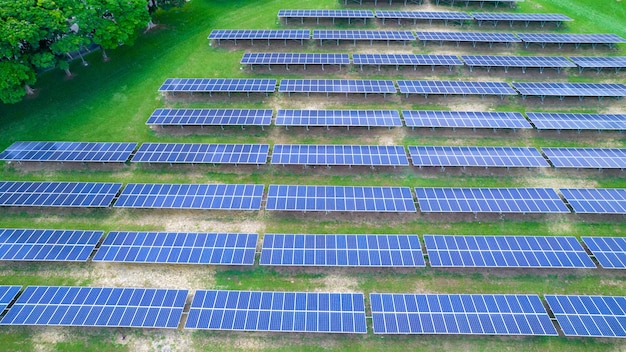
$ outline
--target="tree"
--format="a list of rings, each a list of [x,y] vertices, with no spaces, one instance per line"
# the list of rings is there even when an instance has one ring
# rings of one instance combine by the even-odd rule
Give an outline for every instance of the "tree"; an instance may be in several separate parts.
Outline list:
[[[32,94],[32,90],[29,86],[35,83],[35,71],[29,66],[14,60],[2,60],[0,63],[0,85],[0,101],[6,104],[18,103],[27,93]]]
[[[177,7],[181,7],[185,4],[186,0],[147,0],[148,6],[147,4],[148,11],[151,17],[148,25],[147,30],[153,29],[156,25],[152,22],[152,16],[158,9],[167,10]]]

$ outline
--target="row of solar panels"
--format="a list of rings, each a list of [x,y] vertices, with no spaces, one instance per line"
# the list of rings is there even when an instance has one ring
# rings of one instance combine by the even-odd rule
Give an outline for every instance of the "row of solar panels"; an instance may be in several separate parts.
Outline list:
[[[86,262],[91,258],[95,262],[227,265],[254,265],[259,234],[231,233],[152,232],[110,231],[102,241],[104,231],[29,229],[0,229],[0,261],[33,261]],[[273,266],[366,267],[426,267],[418,234],[285,234],[268,233],[264,235],[259,264]],[[595,264],[575,237],[555,236],[476,236],[424,235],[425,248],[431,267],[493,268],[596,268]],[[581,237],[584,243],[604,269],[626,269],[626,239],[615,237]]]
[[[454,7],[454,3],[464,3],[467,8],[470,3],[478,3],[481,8],[486,4],[493,4],[497,8],[501,4],[507,4],[511,7],[515,6],[517,2],[521,2],[525,0],[434,0],[434,5],[447,4]],[[403,3],[405,7],[408,4],[415,4],[419,5],[423,4],[423,0],[400,0],[397,2]],[[363,0],[344,0],[344,5],[348,5],[348,2],[357,3],[361,5],[363,4]],[[394,0],[383,0],[391,6]],[[377,6],[378,4],[378,0],[374,0],[374,5]],[[432,0],[430,4],[433,4]]]
[[[558,332],[539,296],[519,294],[420,294],[370,293],[372,326],[374,334],[433,334],[558,336]],[[9,308],[0,325],[163,328],[177,328],[181,322],[188,290],[59,286],[27,286],[20,295],[21,286],[0,286],[0,309]],[[364,295],[360,293],[331,293],[205,290],[196,290],[184,325],[185,329],[327,333],[367,333]],[[546,302],[565,336],[626,337],[626,296],[545,295]]]
[[[264,195],[264,184],[128,184],[122,189],[122,183],[0,181],[0,206],[59,207],[109,207],[115,199],[115,208],[203,209],[208,210],[260,210]],[[270,185],[267,192],[265,209],[271,211],[382,212],[414,212],[418,211],[410,187]],[[416,187],[415,191],[421,212],[432,213],[570,213],[569,209],[556,191],[549,188],[430,188]],[[576,213],[607,214],[626,214],[626,189],[593,188],[564,188],[559,191]]]
[[[620,98],[626,96],[626,85],[619,83],[579,83],[557,82],[513,82],[511,85],[507,82],[467,81],[415,80],[397,80],[397,87],[392,80],[304,79],[281,79],[278,92],[285,93],[314,93],[377,94],[394,94],[399,92],[408,96],[412,94],[429,95],[478,95],[482,96],[493,95],[502,97],[512,95],[530,96],[583,97],[587,96],[598,97],[613,97]],[[159,88],[159,92],[170,93],[182,92],[187,93],[199,92],[204,93],[221,92],[234,93],[238,92],[255,93],[272,93],[276,91],[277,79],[242,79],[220,78],[169,78]]]
[[[460,167],[550,167],[549,161],[557,168],[595,168],[599,169],[626,168],[626,148],[542,148],[541,152],[534,148],[514,147],[408,146],[409,153],[413,166]],[[347,145],[315,145],[275,144],[271,157],[271,164],[292,165],[321,165],[374,166],[409,166],[409,159],[403,146]],[[225,164],[266,164],[270,150],[269,144],[216,144],[184,143],[144,143],[135,153],[131,161],[137,163],[180,163],[191,164],[202,163]],[[62,142],[15,142],[0,154],[0,160],[10,161],[69,162],[127,162],[134,150],[136,143]]]

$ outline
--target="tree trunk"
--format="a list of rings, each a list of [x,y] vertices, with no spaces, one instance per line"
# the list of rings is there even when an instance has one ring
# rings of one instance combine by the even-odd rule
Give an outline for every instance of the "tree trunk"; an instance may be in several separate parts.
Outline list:
[[[25,90],[28,95],[33,95],[35,93],[33,89],[27,84],[24,85]]]
[[[70,72],[69,68],[68,68],[64,69],[64,70],[66,74],[66,76],[71,77],[72,75],[71,70]]]
[[[101,46],[102,56],[104,61],[106,62],[110,60],[110,59],[107,55],[106,51],[105,51],[104,47]]]
[[[147,32],[156,27],[156,25],[152,20],[151,18],[150,20],[145,31]]]

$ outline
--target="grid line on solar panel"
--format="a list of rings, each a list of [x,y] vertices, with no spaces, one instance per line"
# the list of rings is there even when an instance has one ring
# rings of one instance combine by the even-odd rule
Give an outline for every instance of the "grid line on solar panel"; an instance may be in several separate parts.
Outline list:
[[[464,64],[454,55],[428,55],[406,54],[358,54],[356,53],[352,55],[353,57],[353,61],[355,65],[396,65],[429,66],[435,65],[442,66],[459,66]]]
[[[321,79],[284,79],[280,81],[279,91],[283,93],[364,93],[379,94],[396,93],[397,91],[393,81],[389,80],[343,80]]]
[[[95,255],[92,261],[99,262],[152,263],[189,264],[231,265],[253,265],[255,256],[258,234],[216,233],[157,232],[119,232],[115,231],[109,233]]]
[[[325,64],[346,65],[350,64],[349,54],[321,53],[244,53],[240,63],[252,65],[255,64],[260,65],[283,64],[300,64],[307,65],[319,64],[323,65]]]
[[[373,12],[368,10],[302,10],[296,9],[298,10],[279,10],[278,17],[287,17],[298,18],[302,17],[317,18],[374,18]]]
[[[371,293],[370,298],[372,313],[374,334],[458,334],[481,335],[527,335],[558,336],[557,332],[538,295],[524,295],[504,294],[500,295],[464,294],[410,294]]]
[[[575,237],[555,236],[465,236],[443,235],[424,235],[424,240],[431,267],[494,267],[517,268],[596,268],[595,264],[587,254],[585,250]]]
[[[460,58],[470,67],[470,71],[473,66],[490,67],[520,67],[525,68],[530,67],[547,68],[559,68],[576,67],[576,65],[564,57],[552,56],[501,56],[479,55],[465,55]]]
[[[626,96],[626,85],[622,84],[604,83],[577,83],[555,82],[513,82],[513,87],[523,96],[557,96],[561,97],[570,96],[575,96],[580,97],[585,96],[604,97],[602,96],[619,97]]]
[[[471,15],[475,20],[480,21],[521,21],[542,22],[546,21],[553,22],[574,21],[571,18],[562,14],[534,13],[506,13],[484,12],[472,12]]]
[[[13,305],[1,321],[0,325],[37,325],[60,326],[123,327],[164,328],[177,328],[181,318],[188,292],[188,290],[130,288],[81,287],[72,286],[28,286]]]
[[[398,111],[394,110],[281,110],[277,110],[277,115],[275,123],[278,126],[334,126],[377,127],[394,127],[403,126]]]
[[[521,113],[513,112],[481,112],[459,111],[441,111],[419,110],[402,110],[405,123],[408,127],[429,127],[433,128],[438,127],[467,128],[492,128],[531,129],[532,127]]]
[[[136,143],[96,142],[43,142],[21,141],[14,143],[0,154],[0,160],[13,161],[47,161],[70,162],[126,162],[138,144]]]
[[[178,125],[182,126],[187,125],[198,126],[213,125],[217,126],[232,125],[270,126],[273,110],[269,109],[156,109],[147,121],[146,125]]]
[[[421,212],[451,212],[458,213],[462,212],[485,213],[571,213],[554,189],[546,188],[415,188]]]
[[[159,89],[159,92],[248,92],[255,92],[270,93],[275,91],[277,79],[247,79],[225,78],[168,78]]]
[[[210,34],[208,38],[210,40],[214,39],[219,40],[230,40],[253,39],[281,40],[286,39],[301,40],[310,39],[310,30],[250,30],[246,29],[236,30],[224,30],[214,29]]]
[[[408,187],[368,187],[346,186],[316,186],[294,185],[270,185],[268,191],[266,210],[281,211],[342,211],[353,212],[357,211],[366,212],[415,212],[416,210],[411,192]]]
[[[388,11],[376,10],[376,17],[382,19],[384,24],[384,19],[397,19],[432,20],[451,20],[456,21],[473,20],[472,16],[465,12],[443,11]]]
[[[617,168],[622,169],[626,168],[626,148],[542,148],[543,152],[556,168],[591,168],[604,169]]]
[[[63,230],[13,229],[0,229],[0,260],[21,261],[87,261],[95,247],[104,233],[103,231]]]
[[[580,237],[602,268],[609,269],[626,269],[626,238],[618,237]]]
[[[521,42],[521,40],[513,34],[507,33],[479,32],[416,32],[417,39],[424,41],[435,41],[440,42],[444,41],[459,42],[477,42],[500,43],[514,43]]]
[[[330,293],[284,292],[237,291],[210,290],[196,290],[185,326],[186,329],[294,332],[329,333],[367,333],[363,293]]]
[[[616,73],[626,66],[626,56],[612,57],[606,57],[608,56],[600,57],[573,57],[569,57],[579,68],[579,72],[583,72],[585,68],[595,68],[597,72],[600,72],[602,68],[614,68]]]
[[[418,235],[409,235],[335,234],[322,235],[318,234],[279,234],[265,233],[260,260],[260,265],[282,266],[341,266],[364,267],[424,267],[425,263]]]
[[[409,153],[414,166],[438,166],[442,167],[447,166],[457,166],[464,167],[468,166],[485,167],[551,167],[544,158],[535,148],[513,147],[491,147],[437,146],[409,146]]]
[[[391,41],[389,40],[402,41],[415,41],[415,37],[412,32],[408,31],[371,30],[314,30],[312,39],[317,40],[363,40],[384,40]]]
[[[1,314],[17,295],[21,289],[21,286],[20,286],[1,285],[3,286],[0,286],[0,314]]]
[[[626,214],[626,188],[601,188],[597,189],[585,188],[563,188],[559,190],[573,209],[575,213],[602,214]]]
[[[269,144],[202,144],[180,143],[143,143],[130,162],[137,163],[202,163],[225,164],[266,164],[269,152]]]
[[[508,95],[517,95],[518,93],[505,82],[488,82],[466,81],[436,81],[414,80],[399,80],[397,82],[400,92],[407,95],[412,94],[421,94],[425,95],[432,94],[449,95],[447,94],[466,95],[497,95],[501,96]]]
[[[590,114],[568,113],[554,113],[532,112],[525,113],[538,130],[545,130],[549,129],[562,130],[626,130],[626,114]]]
[[[612,44],[626,42],[624,38],[614,34],[577,34],[533,33],[515,33],[524,43],[539,43],[576,44]]]
[[[297,145],[275,144],[273,150],[271,164],[294,165],[355,165],[378,166],[407,166],[409,165],[405,150],[403,146],[381,146],[367,145],[363,146],[355,145]]]
[[[546,300],[565,336],[608,337],[626,337],[626,297],[618,296],[594,296],[572,295],[545,295]]]
[[[124,189],[113,207],[140,208],[198,209],[231,210],[259,210],[265,185],[245,184],[128,184]]]
[[[32,182],[10,181],[0,181],[0,206],[30,206],[69,207],[108,207],[122,186],[121,183],[70,182]]]

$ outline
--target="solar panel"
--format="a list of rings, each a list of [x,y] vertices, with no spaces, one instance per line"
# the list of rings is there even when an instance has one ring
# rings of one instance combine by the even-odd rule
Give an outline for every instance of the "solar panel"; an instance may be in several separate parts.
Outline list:
[[[337,93],[359,93],[370,94],[375,93],[379,94],[396,93],[397,91],[392,80],[344,80],[322,79],[283,79],[280,83],[279,91],[282,93]]]
[[[103,327],[177,328],[181,318],[188,292],[188,290],[130,288],[79,287],[64,286],[28,286],[1,321],[0,325],[82,326]]]
[[[602,268],[609,269],[626,269],[626,239],[621,237],[582,237],[581,239],[598,262]]]
[[[575,237],[555,236],[463,236],[441,235],[424,235],[425,246],[427,250],[431,267],[492,267],[515,268],[596,268],[595,264],[587,254],[585,250]]]
[[[513,26],[513,22],[524,22],[527,28],[530,22],[540,22],[542,27],[544,26],[546,22],[556,22],[558,28],[562,22],[573,21],[570,17],[560,14],[534,13],[505,13],[483,12],[472,12],[471,14],[474,19],[478,21],[479,26],[481,26],[483,22],[493,22],[495,27],[499,21],[508,21],[511,27]]]
[[[626,168],[626,149],[622,148],[542,148],[543,152],[556,168],[591,168],[604,169],[617,168],[622,169]]]
[[[15,286],[4,285],[0,286],[0,313],[2,313],[6,308],[13,300],[17,295],[21,289],[21,286]]]
[[[593,296],[571,295],[545,295],[546,300],[565,336],[606,337],[626,337],[626,297],[616,296]]]
[[[568,57],[579,67],[579,71],[583,72],[584,68],[595,68],[599,73],[602,68],[614,68],[616,73],[626,66],[626,56],[611,56],[609,57],[606,56],[602,57]]]
[[[384,25],[386,19],[396,19],[400,23],[401,19],[413,19],[413,24],[417,24],[417,20],[428,20],[431,24],[433,20],[442,20],[447,23],[449,21],[462,23],[464,21],[468,21],[474,18],[465,12],[441,11],[386,11],[376,10],[376,17],[381,19]]]
[[[482,42],[487,43],[491,46],[495,43],[504,43],[508,46],[512,43],[522,42],[515,35],[508,33],[472,32],[416,32],[417,39],[423,41],[425,46],[428,41],[434,41],[443,44],[443,42],[456,42],[458,47],[460,42],[469,42],[476,46],[476,44]]]
[[[376,65],[380,67],[381,65],[410,66],[447,66],[450,68],[453,66],[460,66],[464,63],[460,61],[457,56],[451,55],[427,55],[405,54],[355,54],[353,56],[353,61],[355,65],[367,65]]]
[[[0,181],[0,206],[18,206],[67,207],[108,207],[122,186],[122,183],[101,183],[79,182],[32,182],[10,181]]]
[[[263,65],[282,64],[287,65],[292,64],[305,65],[323,65],[327,64],[331,65],[346,65],[350,64],[350,59],[348,54],[322,53],[244,53],[240,63],[250,65]]]
[[[408,31],[369,30],[313,30],[313,40],[320,40],[320,45],[323,40],[336,40],[337,42],[340,40],[354,40],[352,41],[364,40],[372,42],[375,40],[380,41],[400,41],[404,42],[409,41],[415,41],[415,37],[412,32]]]
[[[569,213],[570,211],[553,189],[547,188],[415,188],[421,212],[450,212],[459,213],[463,212],[504,213]]]
[[[569,188],[563,188],[559,190],[563,195],[567,201],[572,207],[575,213],[600,214],[626,214],[626,189],[613,189],[609,188],[601,189]]]
[[[518,2],[525,1],[523,0],[456,0],[457,3],[464,3],[467,8],[470,3],[479,3],[480,7],[484,7],[484,4],[493,4],[497,8],[501,4],[508,4],[512,9],[516,4]],[[435,0],[435,4],[438,6],[445,3],[450,4],[450,6],[454,6],[455,0]]]
[[[131,161],[137,163],[202,163],[225,164],[255,164],[257,165],[266,163],[269,150],[269,144],[200,144],[178,143],[143,143]]]
[[[271,164],[294,165],[355,165],[378,166],[409,166],[405,150],[403,146],[345,145],[297,145],[275,144],[273,150]]]
[[[556,330],[540,299],[537,295],[520,295],[508,294],[504,295],[478,294],[408,294],[370,293],[372,308],[373,329],[375,334],[457,334],[480,335],[525,335],[558,336]]]
[[[394,110],[278,110],[275,124],[278,126],[323,126],[327,127],[331,126],[364,127],[392,127],[403,126],[398,111]]]
[[[492,128],[531,129],[532,127],[521,113],[513,112],[481,112],[459,111],[440,111],[418,110],[403,110],[402,113],[404,117],[405,124],[409,127],[429,127],[433,128],[437,127],[460,128]]]
[[[94,256],[93,261],[98,262],[151,263],[186,264],[233,265],[253,265],[255,256],[258,234],[218,233],[157,232],[110,232]]]
[[[163,126],[167,125],[194,126],[212,126],[239,125],[244,126],[248,125],[257,126],[269,126],[273,115],[273,110],[269,109],[156,109],[147,121],[146,125],[158,125]]]
[[[513,82],[513,86],[524,98],[527,96],[538,96],[542,97],[549,96],[557,96],[562,98],[568,96],[575,96],[580,98],[585,96],[600,97],[621,97],[626,96],[626,85],[622,84],[600,83],[576,83],[554,82]]]
[[[362,19],[366,24],[367,18],[374,18],[373,12],[368,10],[326,10],[321,9],[317,10],[279,10],[278,15],[279,18],[284,18],[287,24],[288,18],[301,18],[303,23],[303,18],[316,18],[319,25],[319,18],[332,18],[334,23],[335,18],[349,19],[349,24],[351,19]]]
[[[185,326],[186,329],[292,332],[329,333],[367,333],[363,293],[329,293],[295,292],[228,291],[218,290],[196,290]]]
[[[527,112],[526,114],[538,130],[546,130],[550,129],[559,130],[626,130],[626,114],[590,114],[568,113],[551,113]]]
[[[114,206],[129,208],[159,208],[182,209],[203,209],[226,210],[259,210],[264,189],[264,185],[244,184],[128,184],[120,195]]]
[[[21,141],[14,143],[0,154],[0,160],[11,161],[46,161],[69,162],[125,162],[130,156],[138,143],[92,142],[32,142]]]
[[[436,166],[443,167],[447,166],[474,167],[551,167],[544,158],[535,148],[515,147],[487,147],[473,146],[469,147],[461,146],[409,146],[409,152],[414,166]]]
[[[83,262],[87,261],[104,233],[103,231],[63,230],[15,229],[0,229],[0,260],[21,261],[58,261],[67,262],[72,261]]]
[[[397,83],[401,93],[407,96],[410,94],[421,94],[426,97],[430,94],[437,94],[446,96],[450,94],[461,95],[479,95],[483,96],[490,95],[497,95],[502,97],[506,95],[517,95],[517,92],[513,89],[505,82],[460,81],[436,81],[414,80],[399,80]]]
[[[310,234],[265,234],[260,260],[260,265],[284,266],[318,266],[383,267],[424,267],[425,263],[418,236],[410,235],[332,234],[328,235]]]
[[[293,185],[269,185],[266,210],[287,211],[313,211],[382,212],[416,212],[415,206],[411,192],[408,187],[369,187],[347,186],[315,186]]]
[[[461,56],[462,60],[467,64],[472,72],[474,66],[486,67],[489,72],[491,67],[504,67],[506,73],[509,67],[520,67],[525,74],[527,68],[531,67],[540,69],[540,73],[542,73],[544,68],[555,68],[559,73],[562,68],[575,67],[577,66],[564,57],[552,56],[500,56],[478,55],[469,55],[465,56]]]
[[[159,92],[245,92],[253,92],[270,93],[275,91],[277,79],[242,79],[220,78],[168,78],[159,89]]]
[[[582,44],[590,44],[594,47],[598,44],[605,44],[611,47],[618,43],[626,42],[625,39],[615,34],[577,34],[533,33],[519,33],[515,34],[523,41],[527,48],[530,44],[538,44],[543,47],[549,43],[558,44],[559,48],[566,44],[574,44],[577,48]]]
[[[310,39],[310,30],[252,30],[246,29],[236,30],[228,29],[226,30],[214,29],[207,38],[210,40],[219,40],[217,41],[226,40],[243,40],[248,39],[252,40],[256,39],[275,40],[306,40]]]

